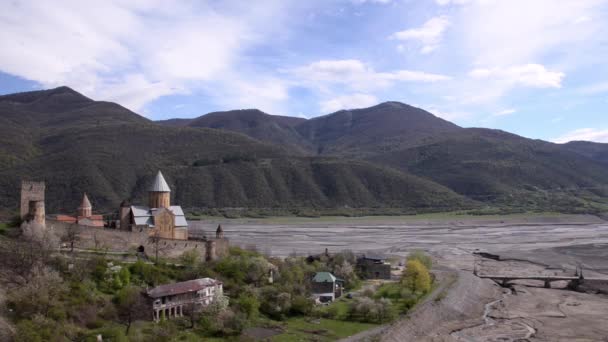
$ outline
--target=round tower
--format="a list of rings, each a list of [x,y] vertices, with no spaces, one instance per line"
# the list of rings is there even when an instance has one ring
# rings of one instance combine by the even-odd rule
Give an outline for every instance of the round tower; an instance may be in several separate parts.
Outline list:
[[[157,175],[149,191],[149,208],[170,208],[170,197],[171,191],[160,170]]]
[[[216,230],[216,238],[218,239],[222,239],[224,238],[224,234],[223,229],[221,225],[218,225],[217,229]]]
[[[77,216],[80,217],[91,217],[92,215],[92,207],[91,202],[90,202],[86,193],[84,193],[83,199],[81,204],[78,208],[78,211]]]

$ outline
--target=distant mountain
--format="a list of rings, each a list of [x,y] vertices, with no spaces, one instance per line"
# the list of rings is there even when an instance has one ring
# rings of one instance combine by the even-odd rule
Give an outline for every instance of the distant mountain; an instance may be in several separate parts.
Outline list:
[[[339,111],[335,113],[307,120],[300,118],[270,115],[255,109],[239,110],[210,113],[194,119],[175,119],[160,121],[161,124],[176,126],[203,127],[227,130],[241,133],[262,141],[286,146],[294,151],[305,152],[312,154],[358,157],[379,152],[385,152],[427,142],[445,133],[460,131],[460,127],[437,117],[421,109],[397,102],[386,102],[369,108]]]
[[[460,127],[437,117],[428,112],[421,109],[397,102],[386,102],[366,109],[345,110],[324,116],[311,119],[295,127],[300,134],[313,143],[319,154],[359,156],[388,151],[416,145],[446,133],[458,131]]]
[[[471,201],[438,184],[407,173],[362,161],[320,157],[303,157],[282,143],[271,144],[241,134],[225,130],[194,127],[176,127],[154,123],[114,103],[93,101],[66,87],[49,90],[0,96],[0,194],[0,209],[11,210],[17,207],[20,179],[39,179],[47,181],[47,207],[49,212],[71,212],[77,207],[83,192],[87,191],[96,211],[114,210],[125,197],[143,204],[147,185],[158,169],[162,169],[173,190],[172,194],[177,202],[187,208],[231,207],[298,208],[399,208],[403,210],[438,208],[456,209],[472,206]],[[250,126],[287,132],[300,119],[278,118],[269,124],[264,122],[264,113]],[[211,116],[202,120],[202,125],[212,125],[224,121]],[[227,119],[225,127],[240,127]]]
[[[567,149],[585,156],[598,162],[608,165],[608,143],[598,143],[583,141],[574,141],[562,145]]]
[[[241,133],[262,141],[281,145],[291,149],[302,153],[310,149],[309,143],[298,134],[294,127],[306,121],[306,119],[284,116],[270,115],[256,109],[246,109],[244,110],[238,110],[219,112],[213,112],[191,120],[187,122],[188,127],[202,127],[226,130]],[[173,121],[172,124],[179,123],[186,123],[186,121]]]

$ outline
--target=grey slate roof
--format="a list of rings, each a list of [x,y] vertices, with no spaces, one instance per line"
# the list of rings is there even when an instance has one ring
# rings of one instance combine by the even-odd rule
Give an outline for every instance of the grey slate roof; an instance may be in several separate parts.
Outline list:
[[[154,215],[156,211],[161,209],[156,208],[150,209],[149,207],[141,206],[131,206],[131,210],[133,214],[136,225],[146,225],[150,227],[154,227]],[[188,224],[183,211],[180,206],[172,206],[168,208],[175,216],[175,227],[187,227]]]
[[[171,284],[161,285],[154,288],[148,291],[148,295],[153,298],[157,298],[172,295],[194,292],[201,290],[207,287],[217,285],[222,283],[218,281],[210,278],[202,278]]]
[[[153,183],[149,191],[154,192],[171,192],[171,190],[164,178],[160,170],[159,170]]]

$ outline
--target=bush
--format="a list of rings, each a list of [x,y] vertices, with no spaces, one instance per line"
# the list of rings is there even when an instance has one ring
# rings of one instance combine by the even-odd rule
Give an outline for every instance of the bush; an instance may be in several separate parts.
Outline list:
[[[242,293],[236,301],[236,306],[250,319],[256,318],[259,314],[260,302],[255,294],[251,293]]]
[[[390,300],[386,298],[382,298],[375,300],[365,297],[358,297],[351,302],[348,309],[348,318],[356,321],[368,323],[384,323],[393,320],[396,316],[396,312]]]
[[[291,303],[291,307],[290,312],[291,315],[309,315],[312,311],[314,305],[314,301],[306,296],[299,295],[294,297]]]

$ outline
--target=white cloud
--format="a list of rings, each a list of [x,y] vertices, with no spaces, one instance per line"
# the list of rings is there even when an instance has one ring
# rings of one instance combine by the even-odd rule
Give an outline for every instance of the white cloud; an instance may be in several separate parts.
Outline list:
[[[145,104],[161,96],[184,92],[200,87],[203,82],[217,83],[221,86],[227,75],[231,75],[240,63],[243,51],[261,38],[267,27],[278,20],[264,22],[264,18],[274,14],[273,2],[256,5],[256,9],[237,11],[233,5],[226,14],[218,12],[221,6],[209,6],[205,3],[184,1],[169,4],[161,1],[128,1],[114,0],[94,3],[65,0],[49,2],[32,1],[14,2],[0,2],[0,71],[38,82],[44,87],[67,85],[95,99],[117,101],[134,110],[141,110]]]
[[[426,108],[424,108],[424,109],[436,116],[444,119],[449,121],[459,119],[463,119],[468,118],[472,116],[472,113],[464,111],[444,110],[438,108],[438,107],[434,106],[430,106]],[[422,106],[416,106],[422,108],[424,107]]]
[[[321,111],[325,113],[331,113],[342,109],[363,108],[372,106],[378,103],[378,99],[373,95],[358,93],[353,94],[340,96],[335,98],[321,102],[320,105]]]
[[[517,111],[514,109],[506,109],[499,111],[493,114],[493,116],[506,116],[514,113]]]
[[[393,33],[389,38],[404,41],[409,41],[411,40],[420,42],[422,46],[420,53],[427,54],[437,49],[440,43],[444,32],[450,24],[450,22],[446,16],[438,16],[431,19],[424,23],[421,27],[409,29]]]
[[[554,142],[559,143],[564,143],[572,141],[590,141],[604,143],[608,143],[608,129],[603,130],[594,128],[582,128],[569,132],[562,136],[554,140]]]
[[[592,50],[597,50],[597,45],[589,43],[597,40],[601,33],[602,22],[590,20],[581,20],[581,18],[593,18],[600,11],[600,7],[606,4],[606,0],[534,0],[512,0],[508,1],[492,0],[474,0],[465,4],[453,18],[455,32],[461,39],[460,48],[471,57],[476,65],[511,65],[524,64],[540,60],[551,53],[558,53],[564,63],[580,63],[581,58]]]
[[[358,91],[366,91],[385,88],[391,86],[396,82],[437,82],[449,80],[451,78],[444,75],[408,70],[399,70],[388,72],[377,72],[372,68],[360,61],[355,59],[347,60],[323,60],[287,71],[296,77],[295,83],[302,83],[319,88],[324,92],[328,92],[331,85],[336,84],[341,84]]]
[[[479,79],[495,79],[509,84],[518,85],[541,88],[560,88],[562,79],[565,75],[561,72],[547,70],[543,65],[535,64],[526,64],[524,65],[519,65],[503,68],[499,67],[489,68],[480,68],[472,70],[469,74],[472,78]]]

